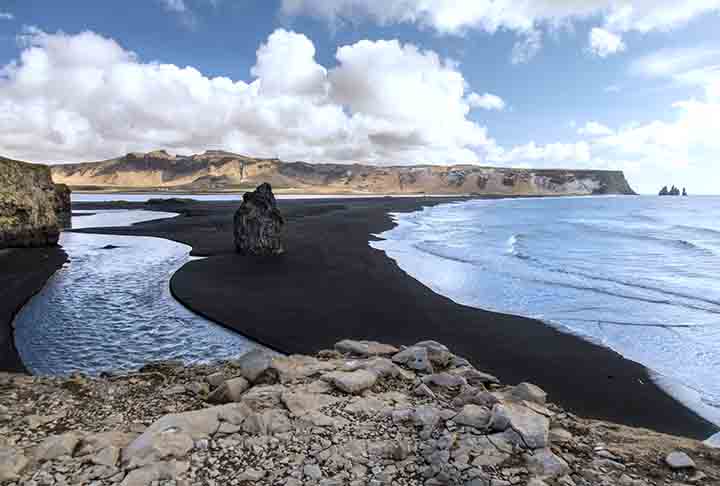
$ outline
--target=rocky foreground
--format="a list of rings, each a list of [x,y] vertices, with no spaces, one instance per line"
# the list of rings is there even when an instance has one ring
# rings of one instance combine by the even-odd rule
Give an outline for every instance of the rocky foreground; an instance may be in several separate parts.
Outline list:
[[[135,373],[123,376],[52,378],[0,374],[0,483],[7,485],[291,485],[466,485],[470,486],[543,485],[583,486],[720,485],[720,452],[690,440],[577,417],[547,402],[545,392],[533,385],[502,386],[495,377],[477,370],[436,342],[425,342],[401,349],[379,343],[344,341],[316,356],[276,356],[258,350],[230,363],[186,367],[168,362],[149,365]]]

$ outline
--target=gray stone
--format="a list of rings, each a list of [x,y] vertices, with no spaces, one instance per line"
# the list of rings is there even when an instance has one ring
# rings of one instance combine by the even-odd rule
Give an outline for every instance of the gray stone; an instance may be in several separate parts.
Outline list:
[[[261,349],[255,349],[242,356],[233,363],[238,369],[241,375],[252,383],[270,383],[274,381],[274,376],[269,371],[271,367],[273,356]]]
[[[396,354],[399,350],[393,346],[372,341],[364,341],[344,340],[335,344],[335,349],[341,352],[365,357],[376,356],[387,356]]]
[[[29,461],[22,453],[12,448],[0,447],[0,482],[17,480],[18,476],[25,468],[28,465]]]
[[[491,413],[489,410],[484,407],[472,404],[469,404],[464,406],[460,413],[459,413],[452,419],[456,423],[462,425],[470,426],[479,429],[485,429],[488,425],[490,421]]]
[[[167,461],[150,464],[141,468],[130,471],[119,486],[150,486],[155,482],[165,480],[174,480],[189,469],[189,463],[180,461]]]
[[[225,378],[224,373],[220,372],[216,372],[209,375],[205,378],[208,384],[214,388],[217,388],[225,382]]]
[[[142,436],[132,443],[128,448],[123,451],[123,462],[127,469],[135,469],[154,464],[163,461],[174,459],[182,459],[191,451],[194,445],[193,439],[185,433],[171,429],[150,435],[146,437]]]
[[[299,417],[306,414],[311,411],[319,410],[324,407],[337,402],[339,399],[330,395],[318,393],[296,392],[288,392],[281,393],[281,401],[292,414]]]
[[[666,456],[665,461],[668,466],[673,470],[690,469],[694,469],[696,466],[695,462],[685,453],[681,451],[673,451]]]
[[[120,457],[120,449],[114,446],[110,446],[101,450],[96,453],[90,458],[90,462],[96,465],[114,467],[117,463]]]
[[[211,393],[208,397],[208,402],[220,404],[231,403],[240,401],[244,392],[250,388],[250,384],[247,379],[241,377],[227,380],[220,386]]]
[[[542,448],[535,451],[524,456],[527,469],[532,473],[543,478],[552,478],[562,476],[566,474],[570,471],[568,464],[561,458],[557,456],[548,448]]]
[[[418,371],[429,373],[433,373],[433,368],[429,358],[427,349],[423,347],[412,346],[396,354],[392,357],[392,361],[406,366],[411,369]]]
[[[511,397],[517,400],[524,400],[542,405],[545,405],[547,398],[547,394],[540,388],[535,385],[528,383],[522,383],[513,387],[510,392],[510,397]]]
[[[241,401],[252,409],[258,411],[269,408],[277,408],[281,403],[281,396],[287,389],[281,385],[262,385],[253,387],[244,394]]]
[[[55,459],[62,456],[72,456],[80,440],[76,434],[72,433],[67,433],[65,434],[53,436],[46,439],[33,450],[33,456],[36,461],[47,461]]]
[[[492,430],[499,431],[503,431],[510,428],[521,437],[525,446],[531,449],[538,449],[546,447],[549,442],[549,419],[542,415],[519,404],[509,403],[503,404],[496,404],[493,408],[489,426]]]
[[[304,466],[303,471],[304,475],[312,480],[318,480],[322,478],[322,472],[319,466],[315,464],[311,464]]]
[[[426,349],[428,354],[428,357],[432,363],[442,368],[446,368],[451,362],[454,356],[445,345],[442,344],[435,341],[423,341],[415,344],[414,347],[418,347]]]
[[[78,456],[83,456],[93,454],[109,447],[114,447],[120,449],[125,447],[138,437],[138,434],[132,433],[127,433],[112,431],[92,434],[86,436],[81,439],[75,454]]]
[[[350,372],[334,372],[324,375],[323,378],[331,383],[340,390],[350,394],[358,394],[374,386],[378,379],[377,375],[374,373],[363,369]]]
[[[422,380],[424,384],[433,387],[442,388],[447,390],[460,388],[468,385],[466,380],[461,376],[454,374],[442,372],[444,373],[437,373],[423,377]]]
[[[275,357],[271,362],[271,367],[276,373],[281,383],[289,383],[304,379],[335,369],[335,365],[326,361],[322,361],[314,357],[298,355],[294,355],[286,357]]]

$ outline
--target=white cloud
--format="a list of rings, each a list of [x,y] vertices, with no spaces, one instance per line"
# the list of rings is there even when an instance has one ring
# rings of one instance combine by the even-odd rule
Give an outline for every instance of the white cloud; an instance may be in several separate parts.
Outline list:
[[[188,11],[188,9],[184,1],[185,0],[159,0],[164,5],[165,9],[171,12],[184,13]]]
[[[509,150],[498,148],[488,156],[488,161],[502,165],[557,168],[564,166],[580,167],[591,161],[590,145],[586,142],[570,143],[553,143],[545,145],[537,145],[534,141],[527,144],[515,147]]]
[[[596,55],[603,58],[624,51],[626,46],[621,36],[601,28],[596,27],[591,30],[590,34],[589,47],[591,52]]]
[[[530,33],[541,28],[551,28],[567,25],[578,20],[599,21],[607,35],[600,42],[605,41],[604,46],[616,49],[607,53],[620,52],[622,43],[619,34],[632,31],[644,33],[655,31],[666,31],[683,25],[694,18],[704,14],[720,11],[720,0],[509,0],[474,0],[470,1],[444,0],[282,0],[282,11],[287,15],[308,15],[324,19],[336,25],[369,19],[380,24],[409,23],[432,29],[442,34],[461,35],[471,29],[493,33],[500,29],[513,31],[524,37],[514,48],[513,61],[524,62],[540,49],[541,37]]]
[[[505,101],[499,96],[488,93],[482,95],[472,92],[467,97],[467,101],[470,106],[476,108],[480,108],[488,110],[494,110],[501,111],[505,109],[506,105]]]
[[[606,87],[605,86],[604,91],[607,93],[617,93],[621,91],[623,89],[618,85],[610,85]]]
[[[210,78],[191,67],[181,68],[172,64],[146,63],[111,39],[89,32],[74,35],[50,34],[30,29],[22,39],[24,47],[19,60],[0,69],[0,153],[17,158],[42,162],[95,160],[128,152],[163,148],[180,153],[197,152],[210,148],[222,148],[258,156],[279,157],[287,160],[332,161],[358,161],[382,164],[399,163],[469,163],[477,161],[493,143],[482,126],[467,118],[471,108],[467,100],[466,82],[456,65],[429,51],[395,41],[363,41],[337,49],[337,66],[329,70],[317,63],[313,43],[303,35],[283,30],[276,30],[258,50],[252,81],[236,81],[223,77]]]
[[[0,12],[0,20],[12,20],[15,18],[13,14],[8,12]]]
[[[520,64],[528,62],[538,54],[542,47],[542,31],[534,29],[525,33],[523,38],[514,44],[511,57],[511,62],[514,64]]]
[[[653,77],[671,77],[699,67],[703,67],[713,63],[720,63],[720,47],[714,47],[702,46],[700,47],[665,49],[661,49],[638,59],[633,62],[630,69],[632,74]]]
[[[585,124],[586,125],[578,129],[578,134],[582,135],[591,136],[598,136],[609,135],[615,133],[610,128],[602,124],[597,122],[592,121]]]

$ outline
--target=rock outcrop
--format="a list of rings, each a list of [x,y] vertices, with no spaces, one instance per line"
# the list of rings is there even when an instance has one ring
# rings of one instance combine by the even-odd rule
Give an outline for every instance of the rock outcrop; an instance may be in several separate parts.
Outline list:
[[[212,151],[190,156],[172,156],[162,150],[143,154],[134,153],[106,161],[53,166],[54,180],[74,187],[97,188],[169,188],[192,191],[246,190],[265,181],[284,191],[309,194],[473,194],[506,195],[579,195],[602,194],[635,194],[620,171],[557,169],[525,169],[485,167],[477,165],[437,165],[377,166],[358,164],[328,164],[297,162],[286,162],[276,159],[260,159],[222,151]]]
[[[272,191],[270,184],[262,183],[255,191],[244,193],[243,202],[234,217],[234,240],[237,252],[244,255],[263,256],[275,256],[284,253],[283,238],[283,229],[285,222],[277,207],[277,203]]]
[[[282,356],[258,350],[236,361],[185,368],[176,363],[152,364],[130,375],[93,378],[78,376],[59,378],[0,375],[0,482],[9,485],[59,485],[68,484],[140,486],[160,485],[359,486],[369,485],[482,486],[607,486],[714,485],[720,482],[720,451],[690,440],[577,417],[548,402],[545,392],[535,385],[504,386],[437,342],[428,341],[399,349],[378,343],[345,341],[314,356]],[[400,354],[409,349],[424,350],[433,369],[418,370]]]
[[[0,158],[0,248],[11,247],[27,247],[50,246],[57,244],[60,228],[58,216],[58,207],[69,202],[69,190],[57,189],[52,181],[50,170],[47,166],[31,164]]]
[[[56,206],[56,211],[59,225],[63,228],[69,228],[71,224],[72,211],[71,202],[71,190],[67,185],[61,184],[55,184]]]

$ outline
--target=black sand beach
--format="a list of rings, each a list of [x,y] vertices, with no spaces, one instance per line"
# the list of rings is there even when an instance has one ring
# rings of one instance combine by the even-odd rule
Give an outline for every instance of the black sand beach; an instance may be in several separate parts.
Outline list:
[[[16,314],[33,295],[42,289],[45,283],[67,260],[67,255],[59,248],[30,248],[26,249],[10,249],[0,250],[0,371],[22,372],[26,371],[15,348],[13,338],[12,322]]]
[[[277,259],[245,258],[235,254],[232,242],[232,215],[238,204],[207,202],[144,204],[136,203],[116,204],[112,207],[155,209],[182,213],[179,218],[139,224],[133,227],[108,229],[102,233],[154,236],[180,241],[193,247],[193,254],[210,258],[191,262],[177,272],[170,283],[175,296],[192,310],[284,353],[307,353],[328,347],[342,338],[370,339],[397,344],[429,339],[440,341],[470,359],[475,366],[498,376],[504,383],[533,382],[547,390],[552,400],[580,415],[704,440],[718,429],[668,396],[651,381],[645,368],[611,351],[558,331],[533,319],[489,312],[459,305],[435,293],[403,272],[393,261],[367,244],[371,236],[394,226],[387,212],[415,211],[423,206],[450,201],[436,198],[377,199],[281,201],[279,206],[288,219],[287,255]],[[108,204],[77,204],[78,209],[104,208]]]

